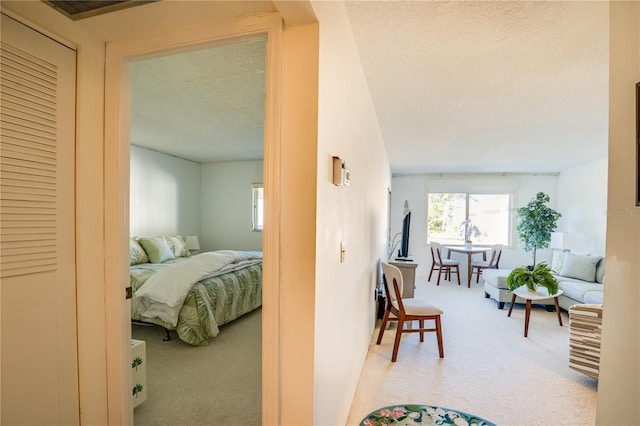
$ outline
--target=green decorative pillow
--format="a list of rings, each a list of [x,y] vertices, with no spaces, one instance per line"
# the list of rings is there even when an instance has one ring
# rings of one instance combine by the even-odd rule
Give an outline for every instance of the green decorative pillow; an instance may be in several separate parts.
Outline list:
[[[172,250],[176,258],[181,257],[186,257],[190,256],[190,253],[183,238],[180,236],[168,236],[164,238],[167,243]]]
[[[149,262],[149,258],[144,250],[140,245],[134,238],[130,238],[130,265],[134,265],[138,264],[147,263]]]
[[[601,259],[602,258],[598,256],[576,255],[578,254],[567,253],[565,257],[563,266],[559,274],[560,275],[565,277],[578,279],[594,283],[596,275],[596,266]]]
[[[151,238],[140,238],[139,242],[146,252],[148,256],[151,263],[161,263],[165,262],[169,260],[175,259],[175,255],[163,237],[155,237]]]

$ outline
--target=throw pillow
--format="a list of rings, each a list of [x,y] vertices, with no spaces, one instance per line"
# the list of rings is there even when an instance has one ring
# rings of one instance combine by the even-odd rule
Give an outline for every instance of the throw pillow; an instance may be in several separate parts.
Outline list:
[[[130,265],[134,265],[138,264],[147,263],[149,262],[149,258],[144,250],[140,245],[134,238],[130,238]]]
[[[172,250],[176,258],[181,257],[186,257],[190,256],[190,253],[183,238],[180,236],[168,236],[164,238],[169,246]]]
[[[551,270],[556,274],[559,274],[562,269],[564,262],[566,252],[557,250],[554,250],[552,254]]]
[[[596,266],[602,257],[596,256],[579,255],[571,253],[567,253],[564,262],[563,266],[559,275],[570,278],[580,279],[584,281],[593,282],[595,281],[596,271]]]
[[[163,237],[155,237],[151,238],[141,238],[139,241],[140,245],[143,247],[152,263],[161,263],[165,262],[169,260],[175,259],[175,255]]]
[[[603,283],[604,281],[605,267],[605,260],[603,257],[599,262],[596,267],[596,274],[595,281],[599,283]]]

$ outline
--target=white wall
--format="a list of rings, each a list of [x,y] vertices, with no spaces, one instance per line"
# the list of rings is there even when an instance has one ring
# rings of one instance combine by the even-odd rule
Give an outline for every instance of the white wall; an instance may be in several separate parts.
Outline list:
[[[320,34],[318,127],[316,249],[314,408],[313,424],[332,425],[345,424],[364,362],[375,323],[374,291],[378,277],[379,261],[384,253],[387,218],[387,193],[390,182],[389,165],[369,91],[342,2],[311,2],[319,21]],[[333,186],[332,181],[332,159],[334,155],[343,159],[353,175],[350,186]],[[341,241],[346,243],[345,263],[340,262],[339,250]]]
[[[427,242],[427,229],[426,225],[427,217],[427,181],[439,178],[422,175],[410,175],[406,176],[394,176],[392,180],[391,211],[391,237],[400,232],[402,223],[405,199],[409,203],[409,207],[412,211],[409,248],[409,254],[418,264],[416,271],[416,281],[427,279],[431,263],[431,256]],[[483,179],[489,188],[515,188],[513,203],[515,208],[526,205],[538,192],[543,192],[550,196],[549,206],[557,210],[557,177],[552,175],[510,175],[503,177],[491,175],[462,176],[452,175],[440,175],[444,178],[458,181],[457,187],[462,188],[466,186],[476,189],[481,188]],[[514,215],[511,242],[511,247],[503,249],[500,265],[501,268],[510,268],[525,264],[531,264],[533,254],[525,252],[520,248],[515,227],[515,217]],[[466,256],[455,253],[451,257],[461,261],[461,278],[467,275]],[[548,248],[537,252],[537,261],[551,261],[551,252]]]
[[[580,247],[578,251],[593,253],[605,253],[606,224],[607,214],[606,208],[607,198],[607,177],[608,167],[606,157],[564,170],[558,176],[558,186],[557,209],[563,214],[558,223],[558,231],[567,232],[573,232],[583,234],[585,238],[584,247]]]
[[[202,250],[234,249],[239,250],[262,250],[262,232],[252,232],[252,183],[263,183],[263,163],[261,159],[257,161],[245,161],[202,164],[201,191],[201,207],[200,214],[201,218],[200,245]]]
[[[133,145],[131,149],[130,172],[130,236],[182,235],[200,235],[200,163],[186,160]]]
[[[596,421],[597,425],[640,425],[640,319],[638,305],[640,301],[640,208],[635,205],[637,172],[636,155],[636,112],[635,85],[640,79],[640,4],[636,2],[624,2],[612,1],[610,5],[610,60],[609,161],[607,219],[606,268],[601,356]]]

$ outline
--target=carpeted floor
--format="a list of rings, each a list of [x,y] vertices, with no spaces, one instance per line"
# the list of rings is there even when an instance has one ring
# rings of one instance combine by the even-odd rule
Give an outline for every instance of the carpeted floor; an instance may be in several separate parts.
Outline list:
[[[443,323],[445,358],[439,359],[434,333],[429,333],[421,345],[418,334],[404,335],[396,363],[389,362],[395,329],[388,329],[381,345],[375,345],[378,329],[374,333],[347,424],[356,425],[369,413],[381,407],[407,403],[442,406],[479,416],[500,425],[594,425],[597,381],[568,368],[569,330],[567,313],[563,312],[563,328],[558,325],[556,314],[537,306],[532,311],[528,338],[523,338],[524,308],[518,304],[510,319],[506,309],[498,310],[494,301],[483,297],[482,284],[474,284],[471,289],[446,282],[437,287],[418,279],[416,295],[429,300],[443,309]],[[135,425],[259,425],[261,417],[261,342],[260,309],[222,327],[219,337],[212,339],[208,347],[192,347],[179,340],[174,333],[172,341],[163,343],[164,331],[156,327],[133,326],[133,338],[146,341],[148,400],[134,410]]]
[[[548,312],[542,307],[533,307],[531,314],[528,338],[523,337],[524,319],[524,305],[516,305],[511,317],[507,317],[508,303],[504,310],[497,310],[495,301],[484,298],[482,284],[473,284],[472,289],[447,282],[436,285],[417,280],[416,296],[429,300],[443,310],[442,322],[445,358],[439,359],[435,333],[427,333],[424,343],[420,343],[418,333],[403,335],[396,363],[390,362],[395,327],[386,331],[381,345],[375,345],[378,329],[374,333],[347,423],[356,426],[369,413],[381,407],[398,404],[410,403],[442,406],[476,415],[500,425],[587,425],[595,423],[596,392],[597,381],[568,368],[569,338],[569,321],[566,312],[562,313],[564,327],[560,327],[555,312]]]
[[[161,327],[132,326],[132,338],[146,341],[147,365],[147,400],[134,409],[134,422],[135,426],[152,425],[238,425],[256,426],[261,424],[261,308],[221,327],[219,336],[210,340],[209,346],[193,347],[181,341],[173,331],[171,341],[163,343],[164,331]]]

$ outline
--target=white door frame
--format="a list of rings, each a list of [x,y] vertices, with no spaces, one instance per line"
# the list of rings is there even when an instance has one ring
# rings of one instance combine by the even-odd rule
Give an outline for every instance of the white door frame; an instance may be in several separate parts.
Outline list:
[[[280,413],[279,377],[279,310],[280,290],[279,286],[280,230],[280,186],[282,46],[282,17],[277,13],[268,13],[201,25],[173,28],[159,28],[152,33],[108,42],[106,55],[105,98],[105,301],[107,316],[107,354],[108,412],[109,424],[133,424],[133,410],[130,395],[131,384],[130,369],[130,301],[125,300],[125,288],[129,286],[128,240],[129,236],[129,177],[131,84],[128,61],[137,58],[150,57],[195,47],[199,48],[262,34],[267,34],[265,94],[264,145],[265,228],[263,234],[263,297],[262,322],[262,424],[278,424]]]

